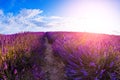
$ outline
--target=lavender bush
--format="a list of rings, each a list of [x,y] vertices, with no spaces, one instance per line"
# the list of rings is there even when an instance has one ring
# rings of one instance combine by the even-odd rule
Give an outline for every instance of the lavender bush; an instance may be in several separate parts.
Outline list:
[[[50,32],[46,34],[49,38],[49,39],[54,41],[52,45],[53,46],[54,54],[60,56],[62,60],[63,60],[66,65],[65,70],[66,68],[66,75],[68,78],[68,80],[119,80],[120,78],[120,58],[120,38],[116,36],[108,35],[93,34],[77,33],[56,33],[58,32],[54,33]]]
[[[25,32],[25,33],[9,35],[5,35],[0,37],[0,44],[1,42],[0,47],[1,45],[0,50],[0,78],[4,80],[38,80],[43,79],[44,75],[44,73],[42,71],[40,66],[41,66],[42,59],[41,55],[43,55],[44,49],[44,47],[42,43],[44,42],[43,39],[43,37],[44,33],[35,33]]]

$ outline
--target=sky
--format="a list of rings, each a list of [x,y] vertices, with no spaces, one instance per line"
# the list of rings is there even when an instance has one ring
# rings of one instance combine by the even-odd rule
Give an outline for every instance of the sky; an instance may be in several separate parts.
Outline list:
[[[111,34],[120,35],[120,0],[0,0],[0,34],[10,34],[28,31],[32,31],[36,32],[41,31],[63,31],[82,32],[87,32],[98,33]]]

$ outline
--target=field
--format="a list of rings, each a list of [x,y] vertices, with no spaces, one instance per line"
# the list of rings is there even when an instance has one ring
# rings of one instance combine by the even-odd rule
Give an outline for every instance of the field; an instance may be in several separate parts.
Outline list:
[[[120,80],[120,36],[103,34],[88,33],[78,32],[24,32],[26,33],[21,33],[9,35],[0,35],[0,79],[3,80]]]

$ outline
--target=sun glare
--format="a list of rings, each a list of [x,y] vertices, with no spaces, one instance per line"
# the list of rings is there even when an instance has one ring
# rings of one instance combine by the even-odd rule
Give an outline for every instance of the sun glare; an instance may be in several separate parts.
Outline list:
[[[70,21],[72,21],[68,23],[70,24],[66,26],[71,26],[69,27],[73,30],[80,31],[92,32],[99,33],[111,33],[117,25],[118,24],[117,13],[115,11],[113,5],[114,7],[114,4],[102,2],[89,1],[89,2],[87,1],[83,2],[77,1],[79,2],[74,2],[74,3],[72,2],[68,4],[67,4],[65,9],[62,10],[64,10],[62,14],[67,15],[65,16],[70,17]]]

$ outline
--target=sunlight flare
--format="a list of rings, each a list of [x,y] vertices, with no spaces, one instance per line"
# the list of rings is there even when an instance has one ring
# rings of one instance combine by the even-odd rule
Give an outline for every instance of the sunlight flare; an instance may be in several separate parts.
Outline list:
[[[69,23],[68,26],[70,26],[71,30],[74,26],[74,30],[79,31],[93,32],[98,33],[109,33],[109,34],[113,32],[114,30],[118,29],[119,23],[119,21],[118,14],[114,8],[115,4],[109,3],[111,2],[107,3],[109,2],[92,1],[80,1],[76,2],[72,2],[68,4],[66,4],[67,7],[62,10],[64,10],[62,14],[68,17],[70,17]]]

